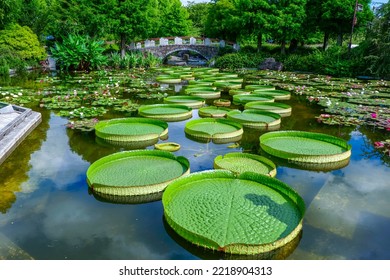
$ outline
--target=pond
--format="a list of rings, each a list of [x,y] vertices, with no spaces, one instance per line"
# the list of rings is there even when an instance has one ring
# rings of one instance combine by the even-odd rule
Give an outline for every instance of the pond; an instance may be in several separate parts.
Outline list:
[[[233,259],[237,257],[205,250],[190,244],[177,235],[167,224],[164,218],[162,202],[158,196],[142,201],[110,201],[94,194],[89,190],[86,178],[86,171],[93,162],[102,157],[128,148],[100,143],[86,123],[86,131],[72,129],[78,122],[71,124],[72,116],[79,114],[71,102],[61,103],[63,98],[81,97],[76,101],[86,107],[104,108],[81,112],[99,120],[136,115],[137,105],[163,103],[164,96],[183,95],[189,80],[178,83],[166,84],[155,82],[162,69],[147,71],[101,72],[60,77],[53,73],[41,73],[19,80],[15,77],[4,81],[0,90],[0,101],[19,104],[40,112],[42,116],[42,122],[0,167],[0,259],[36,259],[41,260],[94,259],[156,259],[160,260],[197,259]],[[299,193],[306,205],[302,234],[289,247],[275,253],[248,258],[293,259],[390,259],[390,214],[389,155],[374,142],[384,143],[390,136],[386,126],[359,123],[346,126],[346,118],[355,115],[339,114],[344,119],[331,126],[317,116],[328,114],[335,115],[331,106],[323,107],[321,102],[344,102],[345,86],[354,92],[370,86],[365,82],[354,80],[341,80],[305,74],[246,71],[239,73],[246,83],[266,84],[292,91],[291,99],[279,101],[292,106],[292,114],[282,118],[279,130],[299,130],[324,133],[344,139],[353,147],[351,157],[347,166],[329,170],[307,170],[282,162],[277,163],[276,178],[289,185]],[[168,139],[158,141],[179,143],[181,147],[175,154],[189,159],[191,172],[213,169],[213,161],[216,156],[234,152],[242,152],[265,155],[259,144],[259,138],[265,130],[245,129],[241,140],[230,143],[199,142],[189,138],[183,131],[187,122],[199,118],[198,109],[193,109],[192,118],[169,123]],[[388,122],[388,100],[390,87],[384,80],[371,82],[378,96],[361,106],[380,106],[380,112]],[[232,100],[232,96],[223,91],[220,98]],[[112,109],[116,106],[127,106],[125,112]],[[118,99],[126,99],[125,103],[107,104]],[[231,108],[243,109],[242,105],[231,104]],[[212,105],[214,99],[206,99],[207,105]],[[114,98],[93,98],[99,96],[108,95]],[[360,114],[353,119],[359,121],[363,119]],[[145,149],[155,149],[150,145]]]

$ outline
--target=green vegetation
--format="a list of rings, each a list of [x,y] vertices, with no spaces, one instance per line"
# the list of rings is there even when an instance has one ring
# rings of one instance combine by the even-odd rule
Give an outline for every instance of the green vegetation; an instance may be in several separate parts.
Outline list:
[[[169,225],[181,236],[193,244],[206,248],[232,254],[239,254],[252,255],[271,251],[284,245],[294,239],[301,230],[305,206],[303,200],[292,188],[278,180],[264,175],[248,172],[236,176],[232,172],[224,170],[214,170],[194,173],[176,180],[168,185],[163,194],[162,201],[164,209],[164,215]]]

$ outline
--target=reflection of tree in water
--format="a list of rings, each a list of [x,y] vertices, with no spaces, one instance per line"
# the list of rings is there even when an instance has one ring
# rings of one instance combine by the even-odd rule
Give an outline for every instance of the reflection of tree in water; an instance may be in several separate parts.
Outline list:
[[[361,149],[362,157],[368,159],[375,158],[379,158],[384,165],[389,166],[390,166],[390,155],[387,154],[383,152],[383,150],[375,148],[374,145],[375,142],[385,141],[386,139],[390,139],[390,133],[378,129],[366,127],[362,127],[359,129],[365,136],[364,138],[362,135],[362,140],[363,144],[361,145]]]
[[[14,193],[21,191],[20,187],[22,183],[28,180],[28,173],[31,167],[29,163],[32,154],[36,151],[40,149],[42,144],[46,139],[49,126],[50,112],[44,110],[40,113],[42,114],[42,121],[26,138],[1,165],[0,172],[1,183],[0,188],[0,213],[6,213],[8,209],[10,209],[12,205],[16,200],[16,194]]]

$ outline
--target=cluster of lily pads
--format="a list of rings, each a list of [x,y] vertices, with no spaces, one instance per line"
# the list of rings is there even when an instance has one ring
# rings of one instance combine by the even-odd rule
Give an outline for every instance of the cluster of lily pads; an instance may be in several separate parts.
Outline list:
[[[95,125],[95,133],[97,137],[115,144],[130,144],[138,147],[132,151],[115,153],[100,159],[92,164],[87,172],[88,183],[93,193],[115,201],[126,201],[122,196],[146,196],[152,194],[161,193],[166,221],[173,230],[184,239],[201,247],[233,254],[254,255],[272,251],[281,248],[296,238],[301,232],[305,205],[300,195],[289,186],[276,179],[276,166],[273,161],[263,156],[245,153],[230,153],[216,157],[214,161],[214,169],[191,173],[188,159],[164,150],[176,151],[180,149],[180,144],[172,143],[163,147],[157,141],[167,136],[170,122],[192,119],[193,109],[197,108],[200,118],[186,121],[184,131],[187,137],[196,141],[220,143],[234,143],[240,140],[245,129],[259,129],[265,131],[278,130],[282,117],[291,115],[291,107],[283,102],[291,97],[291,92],[272,87],[257,85],[245,85],[242,78],[233,73],[217,73],[214,69],[202,68],[194,69],[164,69],[165,75],[157,75],[157,81],[168,83],[187,82],[181,94],[164,97],[164,103],[142,105],[138,110],[138,117],[122,118],[101,121]],[[351,148],[344,140],[324,134],[293,131],[277,131],[264,133],[259,139],[262,148],[265,152],[282,160],[310,165],[325,164],[349,160]],[[208,100],[219,100],[223,93],[228,93],[235,108],[206,105]],[[156,150],[145,150],[136,144],[155,145]]]

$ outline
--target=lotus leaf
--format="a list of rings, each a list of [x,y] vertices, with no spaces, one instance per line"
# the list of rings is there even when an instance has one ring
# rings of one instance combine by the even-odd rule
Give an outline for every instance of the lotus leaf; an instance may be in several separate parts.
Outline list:
[[[187,106],[183,105],[171,104],[155,104],[151,105],[146,105],[140,106],[139,111],[140,116],[158,119],[165,121],[179,121],[191,118],[192,116],[192,109]]]
[[[289,91],[279,90],[255,90],[251,93],[254,94],[261,94],[265,96],[270,96],[274,98],[276,100],[289,100],[291,97],[291,95]]]
[[[245,104],[244,108],[247,109],[253,109],[267,111],[279,114],[282,117],[290,116],[292,110],[291,106],[283,103],[273,102],[252,101]]]
[[[205,140],[215,140],[219,141],[224,139],[228,141],[236,141],[237,139],[242,137],[243,131],[242,125],[236,122],[231,121],[224,119],[205,118],[201,119],[192,120],[186,123],[185,129],[185,133],[191,136],[196,139]]]
[[[281,121],[281,116],[278,114],[272,112],[256,110],[248,109],[242,112],[237,110],[232,111],[227,113],[227,119],[235,121],[241,123],[244,127],[255,128],[266,128],[280,125]]]
[[[193,96],[170,96],[164,98],[164,103],[168,104],[172,104],[185,105],[193,109],[196,109],[202,107],[205,103],[205,99],[201,97]]]
[[[344,140],[327,134],[299,131],[279,131],[275,132],[269,132],[260,136],[260,147],[266,152],[274,156],[286,159],[293,162],[325,163],[341,161],[348,159],[351,154],[351,146]]]
[[[276,167],[274,163],[268,159],[262,156],[246,153],[238,153],[230,153],[223,155],[217,156],[214,160],[214,168],[223,169],[229,170],[237,174],[240,174],[244,172],[252,172],[267,175],[272,177],[276,177]]]
[[[97,136],[108,141],[121,142],[133,142],[146,141],[160,138],[166,136],[168,133],[168,125],[166,122],[158,120],[145,118],[122,118],[118,119],[114,119],[106,121],[100,121],[95,127],[95,132]]]
[[[173,180],[189,173],[189,163],[187,159],[183,157],[176,157],[171,153],[166,151],[152,150],[135,150],[115,153],[95,161],[87,170],[87,179],[89,187],[95,192],[100,193],[114,195],[142,195],[159,192],[165,189],[168,183]]]
[[[205,117],[222,118],[226,116],[226,114],[232,109],[222,107],[210,106],[206,106],[208,107],[203,107],[199,109],[198,113],[200,117]]]
[[[233,95],[233,103],[236,104],[245,104],[252,101],[275,102],[274,101],[274,97],[270,96],[266,96],[261,94],[236,94],[238,95]]]
[[[252,255],[272,251],[291,242],[301,231],[305,206],[303,200],[292,188],[278,180],[264,175],[248,172],[238,175],[226,170],[215,170],[195,173],[178,179],[168,185],[163,195],[162,199],[164,210],[164,215],[169,225],[182,237],[195,245],[215,250],[233,254]]]

